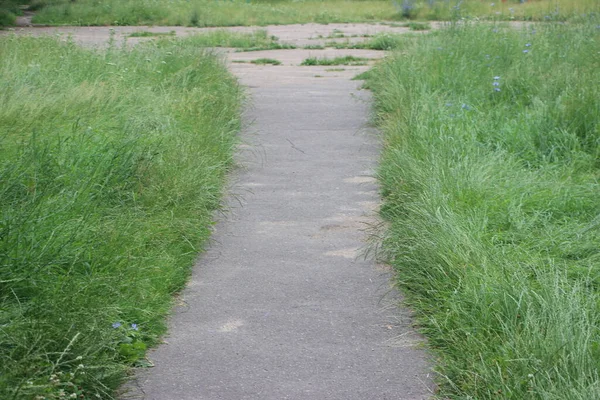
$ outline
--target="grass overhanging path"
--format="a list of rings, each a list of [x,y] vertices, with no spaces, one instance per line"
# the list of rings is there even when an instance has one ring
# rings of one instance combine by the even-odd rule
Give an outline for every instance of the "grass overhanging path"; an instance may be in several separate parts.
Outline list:
[[[192,43],[180,42],[141,45],[129,51],[112,47],[105,51],[91,51],[53,38],[0,37],[0,254],[0,399],[112,398],[113,390],[124,377],[126,366],[143,364],[146,345],[154,344],[165,329],[164,317],[171,307],[171,295],[183,287],[192,265],[210,231],[213,211],[218,208],[224,175],[230,167],[239,124],[240,92],[237,83],[220,61]]]
[[[600,229],[600,67],[600,22],[596,17],[583,24],[548,24],[509,30],[487,25],[459,26],[410,40],[397,55],[392,56],[369,73],[368,86],[374,91],[376,109],[386,145],[379,172],[385,202],[382,213],[391,224],[384,243],[387,259],[396,267],[401,285],[433,350],[439,355],[440,395],[445,398],[568,399],[600,399]]]

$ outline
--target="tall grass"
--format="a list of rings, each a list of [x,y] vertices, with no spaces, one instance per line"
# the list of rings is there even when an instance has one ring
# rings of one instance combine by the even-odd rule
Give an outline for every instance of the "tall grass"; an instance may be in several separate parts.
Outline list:
[[[412,19],[420,19],[444,21],[462,18],[475,18],[489,20],[508,21],[512,20],[531,21],[554,21],[579,20],[587,14],[600,12],[600,4],[595,0],[496,0],[492,1],[472,0],[394,0],[393,2],[398,13],[405,18]]]
[[[313,22],[321,23],[371,21],[393,19],[396,12],[391,2],[383,0],[337,0],[321,1],[317,0],[295,1],[251,1],[177,0],[166,2],[142,0],[111,0],[100,2],[88,0],[80,0],[76,2],[66,1],[53,1],[41,10],[33,22],[56,24],[92,25],[138,25],[142,24],[194,26],[202,27],[211,26],[221,26],[287,24]]]
[[[530,0],[522,2],[518,0],[503,1],[459,0],[307,0],[300,1],[286,0],[191,0],[154,1],[150,0],[109,0],[100,2],[92,0],[37,0],[36,7],[42,7],[34,22],[54,24],[89,25],[133,25],[152,24],[194,26],[221,26],[287,24],[300,23],[371,22],[407,19],[449,20],[473,17],[491,20],[557,20],[580,19],[581,15],[600,11],[600,5],[597,0]]]
[[[385,203],[381,213],[391,222],[382,253],[395,266],[399,280],[417,314],[417,321],[439,359],[441,397],[456,399],[600,399],[600,140],[600,64],[598,19],[582,24],[533,26],[517,31],[486,25],[455,26],[438,33],[408,39],[400,52],[390,57],[367,76],[374,92],[379,121],[385,134],[385,148],[379,172]]]
[[[0,399],[64,398],[73,394],[78,398],[110,398],[128,365],[143,365],[145,346],[153,344],[164,330],[164,317],[170,308],[171,297],[186,281],[190,268],[211,228],[211,212],[218,208],[223,176],[230,164],[238,127],[240,91],[219,60],[188,42],[167,41],[142,45],[127,51],[112,47],[103,54],[85,50],[71,43],[61,44],[51,38],[1,37],[0,42],[0,318]]]

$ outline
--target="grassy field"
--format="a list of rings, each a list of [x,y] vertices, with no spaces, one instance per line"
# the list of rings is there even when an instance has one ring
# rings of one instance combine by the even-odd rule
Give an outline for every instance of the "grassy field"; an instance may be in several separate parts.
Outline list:
[[[287,24],[307,22],[329,23],[334,22],[369,21],[386,20],[394,17],[397,12],[391,2],[379,0],[336,0],[326,1],[310,0],[297,2],[289,1],[249,1],[237,0],[233,1],[197,0],[190,1],[178,0],[167,2],[160,2],[144,0],[111,0],[100,2],[88,0],[82,0],[75,2],[65,1],[49,2],[49,6],[43,8],[34,22],[57,24],[92,25],[135,25],[144,24],[198,26],[222,26]]]
[[[95,0],[33,0],[29,2],[38,13],[34,19],[34,23],[77,25],[145,25],[220,26],[286,24],[314,22],[318,23],[394,21],[409,19],[432,20],[448,20],[460,18],[477,18],[489,20],[576,20],[591,12],[600,12],[600,3],[596,0],[510,0],[506,1],[456,0],[306,0],[299,1],[285,0],[174,0],[168,1],[142,0],[109,0],[100,2]],[[14,4],[27,2],[24,0],[0,0],[0,25],[7,25],[18,11]]]
[[[399,282],[438,361],[440,397],[454,399],[600,399],[600,96],[599,19],[580,24],[544,24],[517,30],[478,24],[453,27],[442,32],[407,38],[400,50],[368,74],[368,86],[374,90],[378,120],[385,135],[385,148],[379,172],[385,203],[381,214],[391,223],[380,255],[396,267]]]
[[[132,51],[112,47],[105,52],[90,52],[70,43],[59,43],[51,38],[21,38],[6,36],[0,38],[0,201],[2,212],[0,223],[0,399],[110,398],[128,365],[143,365],[146,346],[154,344],[165,327],[164,318],[172,303],[172,294],[183,287],[194,261],[210,231],[213,211],[218,208],[224,175],[230,166],[239,123],[240,89],[218,59],[206,53],[191,41],[165,40],[135,47]]]

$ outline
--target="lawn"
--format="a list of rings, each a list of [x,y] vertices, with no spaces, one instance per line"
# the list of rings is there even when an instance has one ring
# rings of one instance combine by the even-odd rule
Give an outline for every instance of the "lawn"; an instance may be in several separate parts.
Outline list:
[[[145,347],[155,344],[165,329],[164,319],[172,304],[172,295],[183,287],[193,264],[210,232],[214,213],[219,207],[224,174],[230,169],[238,130],[241,93],[236,82],[219,60],[190,41],[167,40],[137,46],[131,51],[113,47],[104,52],[86,51],[72,43],[59,43],[56,39],[6,36],[0,37],[0,247],[0,399],[65,398],[74,394],[78,398],[111,398],[114,389],[123,379],[128,366],[145,364]]]
[[[367,84],[374,91],[376,118],[384,134],[384,149],[379,172],[384,204],[381,214],[390,222],[380,256],[397,268],[398,281],[416,315],[416,322],[436,357],[441,399],[600,399],[600,96],[599,20],[592,16],[588,22],[567,25],[558,23],[529,26],[517,31],[500,25],[476,24],[457,25],[428,35],[407,37],[400,50],[369,73]]]

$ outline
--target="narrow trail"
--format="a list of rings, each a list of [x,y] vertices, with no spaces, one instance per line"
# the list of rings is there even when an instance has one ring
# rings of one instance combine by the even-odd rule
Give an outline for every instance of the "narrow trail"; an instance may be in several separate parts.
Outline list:
[[[414,348],[416,337],[411,333],[408,321],[392,305],[397,299],[390,297],[390,275],[385,269],[359,257],[365,236],[362,231],[372,220],[371,214],[378,203],[378,191],[372,176],[378,152],[376,133],[367,128],[369,93],[358,90],[361,82],[349,80],[357,71],[338,72],[319,79],[316,74],[328,74],[323,68],[234,66],[232,70],[250,90],[252,104],[246,115],[245,137],[251,140],[254,151],[246,154],[242,162],[246,167],[237,177],[237,191],[243,193],[243,207],[231,202],[232,216],[219,225],[214,235],[214,244],[202,258],[172,320],[166,343],[150,355],[155,366],[137,378],[145,399],[341,399],[423,399],[428,397],[426,364],[422,354]],[[285,54],[271,54],[281,60]]]
[[[349,55],[373,58],[383,57],[383,52],[351,50],[279,50],[273,51],[227,54],[232,71],[248,89],[250,101],[244,116],[243,143],[239,161],[242,167],[235,173],[228,202],[230,214],[217,224],[210,248],[201,257],[173,315],[165,344],[148,354],[155,367],[140,371],[122,398],[153,400],[325,399],[329,400],[428,399],[433,387],[424,351],[417,347],[420,340],[411,327],[408,313],[398,307],[398,296],[393,289],[390,270],[360,256],[367,235],[363,230],[376,222],[375,214],[380,201],[374,175],[380,142],[377,131],[368,125],[370,93],[360,89],[362,82],[351,79],[370,67],[299,67],[303,57]],[[370,25],[307,25],[292,27],[269,27],[269,32],[290,43],[303,44],[336,29],[353,34],[374,33],[391,27]],[[279,59],[283,66],[260,66],[232,61],[246,61],[263,57]],[[81,34],[72,33],[75,40],[84,41],[91,28],[81,28]],[[101,38],[94,36],[88,43],[98,43]]]
[[[390,292],[390,272],[360,257],[360,249],[365,246],[365,230],[371,222],[379,200],[373,172],[378,155],[378,134],[369,126],[369,93],[360,89],[362,82],[350,80],[368,67],[302,67],[297,65],[308,55],[328,56],[351,55],[372,58],[382,57],[382,52],[337,50],[318,51],[284,50],[228,54],[230,62],[266,57],[280,60],[284,66],[257,66],[250,64],[230,63],[231,70],[249,90],[251,102],[246,113],[243,137],[250,145],[240,162],[246,168],[237,174],[233,192],[242,193],[243,207],[231,200],[232,216],[218,225],[211,248],[199,262],[188,289],[182,295],[183,304],[172,318],[167,343],[150,354],[155,366],[137,378],[144,399],[341,399],[425,399],[430,395],[426,364],[422,352],[414,349],[418,339],[411,330],[407,316],[396,309],[397,299]]]

